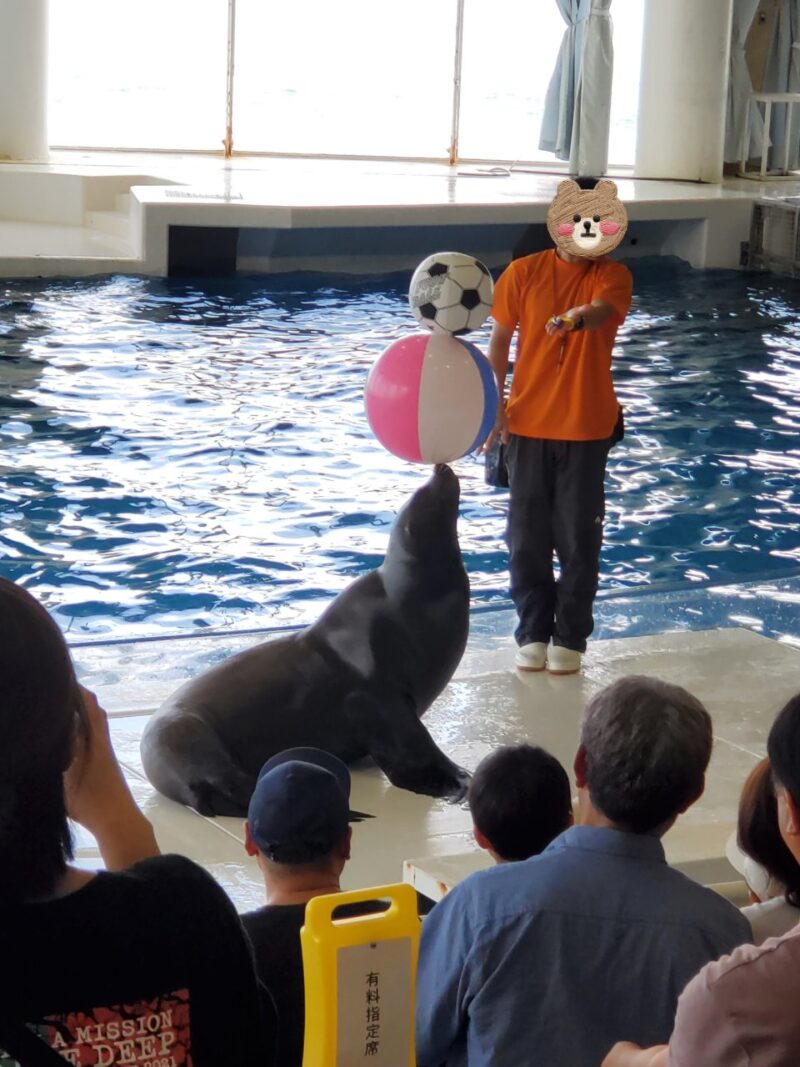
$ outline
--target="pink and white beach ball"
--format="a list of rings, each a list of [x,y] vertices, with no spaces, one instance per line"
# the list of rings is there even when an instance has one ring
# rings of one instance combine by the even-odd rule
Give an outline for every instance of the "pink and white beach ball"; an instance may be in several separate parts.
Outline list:
[[[365,403],[368,421],[376,437],[385,448],[402,459],[427,464],[450,462],[477,449],[486,438],[496,419],[498,396],[494,375],[486,358],[475,345],[454,336],[426,333],[407,336],[390,344],[372,367],[366,384]]]

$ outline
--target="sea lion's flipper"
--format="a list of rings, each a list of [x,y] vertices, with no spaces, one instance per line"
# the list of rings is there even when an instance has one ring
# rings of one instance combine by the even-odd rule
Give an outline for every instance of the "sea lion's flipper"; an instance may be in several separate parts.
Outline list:
[[[344,713],[353,735],[368,752],[393,785],[428,796],[445,797],[456,803],[464,798],[470,778],[469,773],[448,759],[437,746],[409,703],[400,699],[393,700],[389,697],[378,699],[369,694],[356,692],[347,697],[344,703]]]
[[[203,718],[195,714],[185,713],[178,716],[155,716],[146,726],[141,743],[141,752],[144,769],[149,779],[162,794],[197,811],[202,815],[245,816],[256,780],[236,763],[221,740]]]

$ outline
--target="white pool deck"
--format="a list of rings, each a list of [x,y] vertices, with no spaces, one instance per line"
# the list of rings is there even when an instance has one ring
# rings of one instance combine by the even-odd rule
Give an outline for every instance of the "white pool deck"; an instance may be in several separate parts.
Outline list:
[[[48,164],[0,163],[0,278],[125,273],[161,276],[167,274],[170,227],[234,228],[240,231],[237,266],[245,270],[305,269],[377,271],[411,268],[421,255],[415,247],[402,252],[385,241],[365,242],[365,234],[423,227],[519,227],[543,221],[562,174],[531,166],[495,167],[484,165],[254,157],[237,157],[227,162],[218,156],[84,152],[54,152]],[[615,177],[631,223],[621,254],[627,257],[645,254],[676,254],[698,267],[738,266],[741,242],[748,238],[752,200],[760,196],[777,197],[800,194],[800,180],[757,181],[733,177],[718,185],[635,179],[622,170]],[[326,231],[340,236],[309,253],[307,240],[284,247],[287,232]],[[484,250],[489,266],[499,266],[508,259],[508,242]]]
[[[739,627],[593,641],[580,676],[521,675],[513,669],[512,611],[475,616],[469,646],[455,677],[424,719],[432,735],[449,755],[470,769],[495,746],[525,740],[543,745],[571,768],[583,705],[598,688],[627,673],[651,674],[685,686],[707,704],[715,724],[714,752],[703,797],[666,836],[668,859],[704,884],[737,879],[725,856],[725,844],[733,831],[740,788],[751,766],[765,754],[766,735],[776,712],[798,688],[800,648]],[[98,693],[111,715],[112,738],[135,796],[153,822],[162,850],[185,853],[208,869],[221,882],[241,911],[264,902],[257,864],[244,853],[241,821],[227,818],[207,819],[158,795],[143,776],[137,744],[148,712],[182,680],[215,657],[259,640],[252,636],[85,647],[74,651],[80,674]],[[467,808],[393,788],[374,766],[353,768],[352,806],[375,817],[354,825],[352,857],[342,880],[346,889],[377,885],[403,880],[405,860],[436,873],[445,857],[459,856],[460,871],[471,867],[461,854],[475,851]],[[79,838],[80,862],[93,866],[99,864],[95,843],[83,833]]]

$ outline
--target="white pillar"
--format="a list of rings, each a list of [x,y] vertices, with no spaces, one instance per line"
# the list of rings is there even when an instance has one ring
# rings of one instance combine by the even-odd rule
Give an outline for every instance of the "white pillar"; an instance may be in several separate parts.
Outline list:
[[[0,0],[0,159],[11,160],[42,161],[48,157],[47,122],[47,32],[48,0]]]
[[[733,0],[645,0],[645,6],[635,169],[635,176],[643,178],[668,178],[720,182],[722,175]]]

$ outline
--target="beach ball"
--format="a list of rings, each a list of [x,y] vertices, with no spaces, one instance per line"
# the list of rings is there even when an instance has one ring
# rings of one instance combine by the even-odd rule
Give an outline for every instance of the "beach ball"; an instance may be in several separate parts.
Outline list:
[[[371,369],[365,389],[365,404],[368,421],[376,437],[386,449],[402,459],[429,464],[452,461],[475,450],[483,443],[496,420],[498,396],[494,375],[486,358],[474,344],[449,335],[418,333],[401,338],[388,346]]]
[[[459,335],[481,327],[491,311],[493,295],[493,283],[488,268],[473,256],[457,252],[439,252],[427,257],[413,272],[409,290],[409,301],[412,312],[421,326],[436,333]]]

